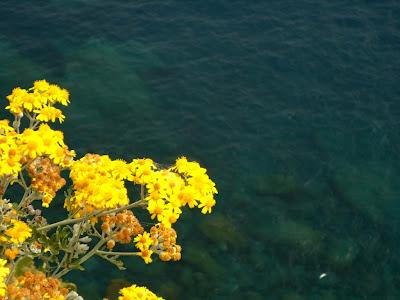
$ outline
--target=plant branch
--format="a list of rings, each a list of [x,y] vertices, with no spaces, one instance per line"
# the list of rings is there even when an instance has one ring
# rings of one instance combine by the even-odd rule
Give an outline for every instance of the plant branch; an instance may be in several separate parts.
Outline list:
[[[142,206],[145,202],[141,200],[135,202],[122,207],[117,208],[109,210],[105,210],[94,212],[83,217],[78,218],[74,219],[69,219],[50,224],[36,229],[38,231],[48,230],[53,228],[55,227],[76,223],[88,220],[93,217],[99,217],[108,214],[116,213],[124,210],[129,209],[136,207]]]
[[[137,256],[139,255],[138,252],[116,252],[106,251],[98,250],[97,249],[96,254],[101,255],[107,255],[124,256]]]

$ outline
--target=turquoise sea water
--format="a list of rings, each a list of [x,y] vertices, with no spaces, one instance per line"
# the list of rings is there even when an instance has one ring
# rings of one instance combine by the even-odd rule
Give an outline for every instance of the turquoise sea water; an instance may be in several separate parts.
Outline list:
[[[122,272],[99,260],[87,264],[88,273],[76,271],[67,278],[78,282],[84,299],[99,299],[127,282],[143,284],[167,299],[275,299],[290,300],[313,299],[400,299],[400,232],[399,228],[400,192],[400,3],[396,1],[317,1],[313,0],[269,1],[181,1],[53,0],[19,1],[1,0],[0,8],[0,94],[3,99],[16,86],[29,87],[34,80],[45,78],[70,90],[72,102],[66,110],[67,118],[63,126],[67,143],[81,155],[91,152],[127,159],[146,156],[168,165],[182,154],[205,165],[220,189],[214,214],[204,217],[197,211],[186,211],[177,227],[184,258],[178,263],[155,263],[147,267],[137,259],[126,260],[129,270]]]

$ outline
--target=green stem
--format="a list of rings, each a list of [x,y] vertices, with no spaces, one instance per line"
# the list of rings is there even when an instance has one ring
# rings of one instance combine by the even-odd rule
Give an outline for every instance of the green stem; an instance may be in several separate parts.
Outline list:
[[[95,255],[99,248],[103,246],[111,237],[110,238],[104,239],[100,239],[98,243],[85,255],[77,262],[73,264],[79,266],[94,255]],[[59,273],[53,276],[56,278],[60,278],[65,275],[72,270],[68,268],[66,268]]]
[[[140,200],[125,206],[109,210],[101,211],[94,212],[83,217],[74,219],[69,219],[50,224],[36,229],[38,231],[48,230],[53,228],[56,227],[71,224],[80,222],[88,220],[93,217],[99,217],[108,214],[116,213],[125,210],[144,205],[144,201]]]
[[[20,170],[19,175],[21,180],[21,184],[25,190],[28,189],[26,182],[23,175],[21,171]]]
[[[97,249],[96,254],[103,255],[107,255],[124,256],[137,256],[139,255],[138,252],[116,252],[106,251],[98,250]]]

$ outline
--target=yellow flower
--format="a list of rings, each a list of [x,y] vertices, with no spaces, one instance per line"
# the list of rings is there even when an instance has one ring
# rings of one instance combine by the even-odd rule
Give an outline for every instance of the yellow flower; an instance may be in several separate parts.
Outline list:
[[[35,81],[32,89],[37,92],[42,93],[46,92],[50,87],[50,84],[45,80],[38,80],[36,81]]]
[[[181,157],[176,160],[176,162],[175,166],[170,169],[172,169],[178,171],[178,172],[188,176],[192,176],[197,173],[203,174],[207,171],[203,168],[196,162],[190,162],[185,158],[187,157]]]
[[[10,127],[8,127],[6,122],[0,121],[0,176],[7,175],[16,175],[20,171],[22,166],[20,162],[21,156],[21,151],[18,146],[18,134]],[[4,133],[4,135],[1,134]]]
[[[57,102],[65,106],[69,104],[69,92],[65,89],[61,89],[58,85],[52,84],[49,87],[48,91],[47,89],[47,95],[49,103],[53,104],[56,102]]]
[[[28,91],[24,89],[17,87],[18,88],[14,88],[11,94],[7,96],[7,100],[9,101],[9,105],[5,107],[9,110],[14,114],[17,115],[22,113],[24,100],[28,95]]]
[[[161,297],[159,297],[145,287],[141,287],[136,285],[132,285],[132,286],[121,289],[119,292],[121,296],[118,297],[118,300],[165,300]]]
[[[54,107],[50,106],[46,106],[42,108],[36,110],[33,112],[38,113],[36,119],[40,121],[47,122],[52,121],[50,122],[55,122],[56,118],[61,123],[64,121],[65,117],[62,113],[62,111]]]
[[[198,206],[200,209],[201,207],[201,211],[203,214],[210,213],[211,213],[213,205],[214,207],[216,202],[214,198],[210,197],[204,197],[206,198],[201,198],[200,203]]]
[[[144,159],[134,159],[129,165],[130,168],[133,176],[132,180],[136,183],[141,184],[145,184],[149,182],[154,174],[154,170],[156,170],[156,167],[154,163],[151,159],[147,159],[143,158]]]
[[[32,159],[37,157],[43,154],[46,149],[43,144],[43,140],[42,140],[41,136],[38,135],[36,131],[33,130],[28,128],[29,129],[25,129],[21,136],[21,148],[23,152],[24,155]]]
[[[177,196],[182,206],[188,205],[191,209],[192,208],[198,205],[198,204],[195,198],[197,198],[197,192],[193,187],[189,186],[185,186],[179,193]]]
[[[38,113],[37,120],[46,122],[50,121],[54,122],[56,118],[61,122],[64,120],[64,116],[59,109],[54,108],[53,105],[60,102],[63,105],[68,105],[69,101],[69,92],[54,84],[50,84],[45,80],[39,80],[34,82],[33,87],[28,90],[17,88],[13,89],[12,93],[6,97],[10,104],[6,108],[16,115],[21,115],[25,111]]]
[[[6,267],[5,266],[7,262],[6,260],[0,258],[0,295],[1,297],[5,297],[6,293],[6,287],[5,280],[9,273],[10,273],[10,269]]]
[[[167,204],[166,207],[166,209],[164,209],[161,222],[168,228],[170,228],[172,224],[174,224],[179,218],[182,211],[178,208],[179,209],[174,208],[171,204]]]
[[[13,226],[5,231],[5,235],[7,235],[12,243],[17,245],[23,243],[27,238],[31,237],[32,233],[31,234],[32,230],[31,229],[25,222],[13,219],[12,218],[11,222]]]
[[[215,187],[215,183],[209,178],[207,174],[204,174],[198,173],[188,179],[188,184],[195,188],[197,191],[203,195],[217,193],[217,191]]]
[[[153,219],[156,217],[157,217],[158,221],[161,221],[161,218],[165,204],[164,200],[160,199],[155,200],[151,199],[148,203],[147,209],[151,215],[152,220]]]
[[[62,132],[51,129],[47,124],[41,124],[38,130],[33,130],[29,128],[25,129],[20,135],[18,143],[20,150],[24,156],[26,156],[31,159],[41,156],[47,155],[52,159],[55,164],[62,166],[68,166],[75,155],[74,151],[68,149],[63,140],[64,137]]]
[[[144,250],[149,249],[152,244],[153,244],[153,240],[151,238],[150,234],[146,232],[142,233],[144,234],[139,234],[134,238],[135,246],[140,250]]]
[[[0,135],[6,134],[11,131],[15,131],[14,130],[13,128],[9,126],[9,120],[5,119],[4,120],[0,120]]]
[[[152,260],[151,256],[153,253],[153,251],[148,249],[145,249],[141,250],[141,252],[138,252],[138,255],[142,257],[145,263],[148,264],[152,262]]]
[[[129,201],[123,179],[128,175],[121,161],[116,162],[112,160],[106,155],[87,154],[82,158],[72,164],[70,175],[74,185],[74,195],[63,205],[70,211],[81,210],[77,216],[90,212],[88,210],[114,208],[120,206],[127,205]]]
[[[201,167],[197,162],[189,162],[184,156],[176,160],[176,165],[169,169],[183,175],[187,184],[177,194],[173,195],[183,205],[187,205],[191,208],[198,206],[203,214],[210,213],[216,202],[213,195],[218,193],[214,183],[206,173],[206,169]]]

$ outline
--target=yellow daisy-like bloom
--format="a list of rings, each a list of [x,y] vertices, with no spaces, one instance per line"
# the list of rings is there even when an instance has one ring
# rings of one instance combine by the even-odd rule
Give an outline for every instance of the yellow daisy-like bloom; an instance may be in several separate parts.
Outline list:
[[[152,220],[153,219],[157,217],[157,221],[161,221],[162,217],[163,209],[164,211],[165,204],[164,200],[160,199],[155,199],[157,200],[150,199],[148,203],[148,205],[147,209],[151,215]]]
[[[13,219],[11,220],[12,226],[12,227],[7,229],[4,233],[5,233],[5,235],[9,237],[9,241],[14,244],[18,245],[23,243],[27,238],[31,237],[32,233],[31,229],[25,222]]]
[[[180,191],[177,196],[182,206],[188,205],[191,209],[192,208],[198,205],[196,198],[198,198],[198,195],[197,190],[190,186],[184,186]]]
[[[9,126],[9,120],[5,119],[4,120],[0,120],[0,133],[1,135],[6,134],[11,131],[15,131],[14,130],[13,128]]]
[[[34,86],[29,90],[33,90],[34,95],[41,98],[44,105],[52,105],[56,103],[59,103],[65,106],[69,104],[69,92],[66,90],[59,87],[58,85],[49,83],[45,80],[39,80],[34,82]]]
[[[154,170],[156,170],[156,167],[154,163],[151,159],[147,159],[143,158],[144,159],[134,159],[129,165],[130,168],[133,176],[132,181],[139,184],[146,184],[151,181],[153,174],[154,176]]]
[[[162,223],[165,227],[170,228],[172,224],[176,223],[176,222],[179,218],[182,211],[178,208],[173,207],[169,202],[164,208],[163,213],[161,220]]]
[[[47,91],[46,95],[50,104],[59,103],[65,106],[67,106],[69,103],[69,92],[65,89],[60,88],[59,86],[51,83]]]
[[[153,253],[153,251],[148,249],[142,249],[144,250],[140,250],[142,251],[138,253],[137,252],[138,256],[141,256],[145,263],[148,264],[152,262],[152,260],[151,256]]]
[[[54,163],[63,167],[71,165],[72,159],[75,155],[74,151],[68,149],[63,140],[64,137],[62,132],[51,129],[47,124],[41,124],[38,130],[33,130],[29,128],[24,130],[20,137],[18,142],[19,148],[23,155],[31,159],[41,156],[48,156],[52,159]]]
[[[25,101],[25,98],[29,97],[29,94],[27,90],[18,87],[13,89],[11,94],[7,96],[7,100],[9,101],[9,105],[5,107],[7,108],[6,109],[10,110],[13,114],[18,115],[22,113],[23,111],[23,105]]]
[[[203,197],[202,199],[201,197],[200,203],[198,206],[200,209],[201,207],[201,211],[203,214],[210,213],[211,213],[213,206],[215,206],[216,202],[214,198],[212,197]]]
[[[17,175],[21,168],[22,167],[20,162],[21,156],[21,151],[18,146],[18,135],[12,128],[7,126],[5,122],[0,123],[0,176],[7,175]]]
[[[1,297],[5,297],[6,293],[6,285],[5,280],[9,273],[10,273],[10,269],[6,267],[5,266],[7,262],[6,260],[0,258],[0,295]]]
[[[210,213],[216,202],[213,195],[217,193],[215,183],[208,177],[206,169],[201,167],[197,162],[190,162],[184,156],[176,160],[176,165],[168,169],[157,170],[155,165],[152,160],[144,159],[136,159],[130,165],[132,169],[133,173],[134,182],[144,184],[147,192],[145,198],[147,202],[147,209],[150,214],[152,219],[156,219],[170,229],[172,224],[176,222],[182,212],[181,207],[188,205],[190,209],[198,206],[203,214]]]
[[[145,287],[141,287],[134,284],[132,286],[121,289],[119,292],[121,296],[118,297],[118,300],[164,300],[164,298],[158,296],[149,290]]]
[[[152,244],[153,244],[153,239],[152,241],[150,234],[147,232],[142,233],[144,234],[139,234],[134,238],[135,246],[140,250],[149,249]]]
[[[46,91],[50,88],[50,84],[45,80],[39,80],[35,81],[32,89],[36,92],[43,93],[48,92]]]
[[[175,167],[172,168],[176,170],[180,173],[191,176],[194,174],[200,173],[204,174],[206,173],[206,169],[201,167],[198,162],[189,162],[186,157],[181,157],[176,160]]]
[[[189,162],[184,156],[176,160],[175,166],[171,167],[170,170],[176,171],[184,177],[187,184],[180,192],[178,195],[178,199],[180,200],[182,205],[187,205],[191,208],[195,206],[198,206],[203,214],[210,213],[216,202],[213,195],[218,193],[214,183],[206,173],[206,169],[201,167],[197,162]],[[199,200],[200,204],[197,204]]]
[[[79,215],[88,213],[94,209],[108,209],[120,206],[127,205],[129,202],[127,191],[124,184],[124,179],[131,174],[125,170],[129,169],[127,166],[123,167],[124,161],[112,161],[107,155],[88,154],[79,160],[74,162],[71,168],[70,176],[74,185],[74,195],[63,205],[70,211],[80,211]]]
[[[150,249],[151,247],[154,243],[155,242],[148,232],[144,232],[143,234],[139,234],[134,238],[135,245],[140,251],[141,252],[136,252],[136,255],[141,256],[144,261],[147,264],[152,262],[152,258],[151,257],[153,253],[153,249]]]
[[[11,111],[15,115],[22,115],[23,111],[38,113],[37,120],[45,122],[54,121],[57,119],[62,122],[65,116],[60,111],[52,106],[58,103],[64,105],[68,105],[69,101],[69,92],[54,84],[50,84],[45,80],[39,80],[34,82],[34,86],[27,90],[18,87],[14,89],[11,94],[6,97],[10,104],[5,108]]]
[[[62,111],[61,110],[51,106],[46,106],[42,108],[36,110],[33,112],[38,113],[38,114],[36,118],[37,120],[45,122],[50,122],[48,121],[55,122],[57,118],[60,123],[62,123],[64,121],[65,117],[62,113]]]

